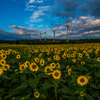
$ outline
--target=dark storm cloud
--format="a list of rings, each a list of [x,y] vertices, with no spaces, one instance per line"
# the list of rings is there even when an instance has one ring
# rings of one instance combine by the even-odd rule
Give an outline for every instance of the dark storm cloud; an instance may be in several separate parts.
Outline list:
[[[77,16],[78,18],[78,16],[89,15],[96,17],[98,17],[99,19],[100,15],[100,0],[63,0],[59,2],[59,0],[55,0],[55,7],[56,9],[54,13],[58,16],[60,16],[71,17],[69,16],[73,17]],[[63,8],[64,9],[59,9],[59,8]]]
[[[69,17],[71,14],[74,18],[75,16],[75,11],[78,5],[78,3],[70,0],[65,1],[67,0],[63,0],[60,2],[57,0],[55,1],[56,5],[56,9],[57,7],[59,10],[60,6],[62,8],[62,12],[61,10],[57,11],[57,9],[54,13],[58,16],[64,16]]]
[[[90,15],[97,17],[100,17],[100,0],[89,0],[88,4],[89,4]]]

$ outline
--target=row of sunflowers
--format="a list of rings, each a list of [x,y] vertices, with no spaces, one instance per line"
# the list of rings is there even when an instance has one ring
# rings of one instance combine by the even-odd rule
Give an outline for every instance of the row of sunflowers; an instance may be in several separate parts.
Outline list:
[[[100,100],[100,43],[85,43],[83,44],[77,44],[57,45],[16,45],[0,44],[0,100],[52,100]]]

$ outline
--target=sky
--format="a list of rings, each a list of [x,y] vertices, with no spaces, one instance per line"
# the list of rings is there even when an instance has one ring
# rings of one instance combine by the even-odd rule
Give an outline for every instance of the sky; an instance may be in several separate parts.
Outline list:
[[[0,40],[16,40],[23,39],[40,39],[40,32],[41,34],[41,38],[44,39],[45,37],[44,31],[45,32],[46,30],[46,38],[49,39],[53,39],[54,37],[54,32],[53,32],[55,29],[55,38],[58,39],[67,39],[67,27],[64,25],[69,25],[68,35],[69,39],[84,39],[89,38],[87,39],[94,38],[100,38],[100,0],[0,0]]]

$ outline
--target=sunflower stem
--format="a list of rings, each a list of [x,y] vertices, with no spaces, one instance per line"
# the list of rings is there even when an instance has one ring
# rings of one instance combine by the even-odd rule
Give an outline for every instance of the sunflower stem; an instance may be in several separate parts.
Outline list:
[[[57,84],[55,79],[55,100],[57,100]]]
[[[55,100],[57,100],[57,86],[55,86]]]

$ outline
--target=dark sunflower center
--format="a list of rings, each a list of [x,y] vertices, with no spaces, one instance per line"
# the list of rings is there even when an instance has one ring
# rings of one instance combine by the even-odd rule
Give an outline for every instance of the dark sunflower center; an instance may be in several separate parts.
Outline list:
[[[38,96],[38,93],[37,93],[34,95]]]
[[[56,71],[55,76],[59,76],[59,72],[58,74]]]
[[[24,69],[24,66],[23,66],[20,68]]]
[[[29,63],[25,63],[28,65],[29,65]]]
[[[47,68],[47,72],[51,71],[50,70],[50,68]]]
[[[5,55],[2,56],[5,57]]]
[[[4,61],[2,61],[2,64],[4,64]]]
[[[80,94],[83,95],[83,93]]]
[[[36,65],[32,65],[32,68],[35,69],[36,69]]]
[[[82,77],[80,80],[81,83],[84,83],[85,81]]]
[[[54,66],[54,64],[51,65]]]
[[[7,69],[7,66],[4,67]]]

